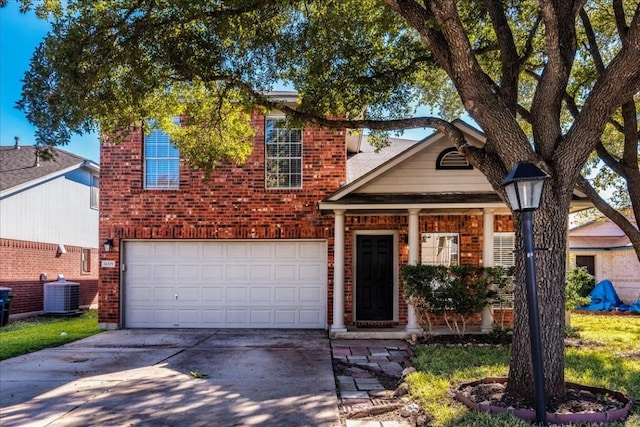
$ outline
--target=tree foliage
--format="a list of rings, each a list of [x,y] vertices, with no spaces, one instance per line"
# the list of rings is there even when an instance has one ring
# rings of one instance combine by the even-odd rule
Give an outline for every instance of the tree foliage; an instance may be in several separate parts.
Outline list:
[[[296,120],[337,128],[368,128],[377,132],[426,127],[443,132],[500,193],[504,176],[520,160],[532,161],[549,174],[541,209],[535,214],[536,244],[549,250],[537,254],[547,395],[552,399],[564,395],[563,322],[567,215],[576,185],[630,236],[640,260],[640,231],[597,194],[596,187],[615,181],[622,199],[632,206],[636,224],[640,224],[640,174],[638,164],[638,94],[640,87],[640,4],[630,0],[289,0],[279,1],[257,0],[21,0],[24,8],[32,7],[53,20],[53,29],[34,54],[19,106],[38,128],[37,141],[48,144],[65,144],[72,133],[100,129],[104,134],[121,135],[133,124],[144,124],[149,117],[164,126],[177,111],[188,117],[184,132],[169,127],[190,164],[209,171],[219,162],[242,161],[248,153],[229,141],[247,142],[252,136],[246,121],[253,107],[278,108]],[[517,283],[515,328],[509,384],[512,391],[532,395],[531,367],[528,363],[528,333],[524,293]],[[484,147],[470,146],[449,120],[463,111],[473,118],[488,138]],[[299,91],[299,105],[294,109],[264,94],[282,83]],[[436,106],[442,117],[414,117],[416,105]],[[516,282],[524,281],[523,261],[518,260]],[[198,138],[206,133],[205,144]]]

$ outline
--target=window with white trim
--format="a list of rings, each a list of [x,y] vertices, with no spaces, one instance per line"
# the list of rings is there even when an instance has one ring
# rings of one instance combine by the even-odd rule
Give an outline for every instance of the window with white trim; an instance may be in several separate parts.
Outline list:
[[[93,209],[98,209],[99,205],[99,177],[95,175],[91,175],[91,184],[90,203],[90,207]]]
[[[493,234],[493,252],[494,266],[509,267],[515,266],[515,256],[514,252],[515,242],[515,233],[511,232],[498,232]]]
[[[144,180],[144,189],[179,189],[180,152],[172,142],[168,135],[161,130],[155,130],[149,135],[145,135],[144,142],[144,157],[145,161]]]
[[[459,264],[459,233],[423,233],[421,239],[421,263],[427,265],[444,265],[446,266]]]
[[[293,129],[281,126],[285,120],[285,116],[267,116],[265,120],[265,184],[266,188],[274,189],[283,188],[302,188],[302,129]]]

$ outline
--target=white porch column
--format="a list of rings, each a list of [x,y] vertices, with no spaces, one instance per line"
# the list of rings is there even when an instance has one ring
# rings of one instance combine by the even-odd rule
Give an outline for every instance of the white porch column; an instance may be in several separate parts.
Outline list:
[[[344,246],[345,210],[334,210],[335,217],[334,228],[334,248],[333,303],[333,323],[330,329],[331,332],[346,332],[346,328],[344,324],[344,267],[345,263]]]
[[[420,238],[419,233],[419,215],[420,209],[408,209],[409,216],[408,219],[408,243],[409,247],[408,258],[408,264],[415,265],[418,263],[419,257]],[[422,332],[417,320],[417,317],[414,306],[408,301],[408,307],[406,331],[413,334]]]
[[[484,209],[483,214],[483,267],[493,267],[494,265],[493,251],[494,231],[494,209]],[[487,305],[483,310],[481,320],[481,332],[488,332],[492,331],[493,315],[492,305]]]

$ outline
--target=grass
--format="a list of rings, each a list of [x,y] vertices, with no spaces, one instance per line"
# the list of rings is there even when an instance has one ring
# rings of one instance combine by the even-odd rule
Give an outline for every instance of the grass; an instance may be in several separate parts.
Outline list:
[[[490,376],[506,376],[508,372],[509,347],[482,347],[478,346],[458,347],[417,346],[414,363],[418,371],[407,378],[411,386],[411,397],[422,404],[428,414],[433,418],[432,425],[436,427],[452,427],[456,426],[527,427],[534,425],[506,415],[499,416],[478,413],[470,410],[453,399],[449,393],[452,386]],[[602,316],[573,313],[571,317],[572,330],[585,345],[578,347],[570,347],[565,350],[565,381],[607,388],[623,392],[636,403],[632,414],[623,422],[607,424],[612,427],[628,427],[640,425],[640,409],[637,404],[640,396],[640,316]]]
[[[65,318],[39,317],[12,322],[5,326],[0,328],[0,360],[6,359],[46,348],[58,346],[99,333],[101,330],[98,326],[96,310],[91,310],[77,317]]]

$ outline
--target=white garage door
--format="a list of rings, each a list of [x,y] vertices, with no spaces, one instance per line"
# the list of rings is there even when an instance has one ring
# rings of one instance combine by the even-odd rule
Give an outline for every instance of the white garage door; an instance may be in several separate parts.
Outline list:
[[[327,272],[327,250],[325,241],[129,241],[124,244],[124,325],[130,328],[322,328],[326,328]]]

